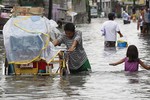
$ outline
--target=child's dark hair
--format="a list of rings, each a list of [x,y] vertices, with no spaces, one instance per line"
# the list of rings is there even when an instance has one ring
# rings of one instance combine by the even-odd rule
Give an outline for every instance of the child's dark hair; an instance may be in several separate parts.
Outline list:
[[[136,46],[134,45],[130,45],[127,50],[126,56],[130,59],[127,61],[132,62],[140,60],[138,58],[138,50]]]
[[[65,23],[64,30],[64,31],[68,31],[75,32],[75,25],[72,23],[67,23],[66,25]]]
[[[114,20],[115,16],[115,14],[113,13],[109,13],[108,16],[109,21],[110,20]]]

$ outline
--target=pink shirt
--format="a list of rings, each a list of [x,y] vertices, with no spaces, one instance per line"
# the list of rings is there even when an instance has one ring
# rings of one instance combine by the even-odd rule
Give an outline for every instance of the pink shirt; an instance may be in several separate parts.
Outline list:
[[[139,65],[139,61],[132,62],[128,62],[128,57],[126,57],[124,63],[125,61],[125,71],[129,71],[132,72],[138,71]]]

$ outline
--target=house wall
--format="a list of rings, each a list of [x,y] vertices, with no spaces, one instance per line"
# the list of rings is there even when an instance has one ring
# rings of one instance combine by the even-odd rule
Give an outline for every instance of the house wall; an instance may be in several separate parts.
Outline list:
[[[83,23],[89,18],[87,18],[88,16],[87,11],[87,7],[86,3],[87,5],[87,0],[53,0],[53,4],[52,15],[52,19],[56,21],[60,18],[58,17],[65,17],[64,12],[63,13],[58,11],[57,9],[59,8],[63,8],[68,9],[67,4],[69,1],[72,3],[72,9],[73,11],[78,13],[78,15],[76,17],[76,21],[79,22],[83,22]],[[18,0],[3,0],[2,4],[7,5],[13,5],[11,6],[19,5],[17,1]],[[44,0],[44,6],[45,10],[44,14],[47,18],[48,17],[49,5],[49,0]]]
[[[88,10],[87,12],[88,7],[87,9],[87,4],[86,0],[72,0],[73,10],[73,11],[78,13],[75,17],[75,23],[88,23],[88,16],[89,18],[88,14]]]
[[[86,3],[87,5],[87,0],[56,0],[53,5],[53,10],[55,9],[54,13],[52,14],[56,13],[55,14],[53,17],[53,19],[58,20],[59,18],[64,19],[67,23],[67,21],[71,21],[71,15],[70,18],[67,14],[66,16],[66,12],[62,10],[59,10],[57,14],[56,11],[57,13],[56,9],[60,7],[60,8],[75,12],[78,14],[76,15],[74,21],[75,19],[75,23],[86,23],[88,19],[87,7]]]
[[[5,5],[13,5],[11,6],[19,5],[18,2],[18,0],[3,0],[2,4]],[[48,15],[49,3],[48,4],[49,0],[44,0],[44,3],[45,13],[44,13],[47,18]]]
[[[102,0],[102,4],[101,2],[102,6],[102,11],[105,12],[105,16],[108,16],[108,13],[112,12],[112,8],[111,10],[112,7],[111,0]]]

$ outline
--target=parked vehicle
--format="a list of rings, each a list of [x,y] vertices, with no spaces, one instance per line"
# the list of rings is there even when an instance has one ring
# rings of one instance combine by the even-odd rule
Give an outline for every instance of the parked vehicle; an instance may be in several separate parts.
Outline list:
[[[0,33],[2,33],[3,27],[5,24],[9,19],[11,15],[11,12],[12,6],[6,5],[0,5]]]
[[[98,16],[98,7],[96,6],[90,6],[90,12],[91,18],[97,18]]]

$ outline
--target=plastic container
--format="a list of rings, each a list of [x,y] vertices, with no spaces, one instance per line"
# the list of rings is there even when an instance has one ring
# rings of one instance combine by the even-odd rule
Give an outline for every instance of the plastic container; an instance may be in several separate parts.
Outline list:
[[[125,41],[118,41],[117,44],[118,47],[127,47],[127,42]]]
[[[127,42],[121,42],[123,43],[118,43],[118,47],[127,47]]]
[[[46,62],[41,60],[41,61],[38,62],[38,65],[39,73],[46,73],[46,67],[47,63]]]
[[[127,47],[128,45],[126,36],[122,36],[124,37],[120,37],[117,42],[117,47],[124,48],[122,47]]]

